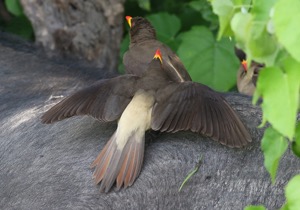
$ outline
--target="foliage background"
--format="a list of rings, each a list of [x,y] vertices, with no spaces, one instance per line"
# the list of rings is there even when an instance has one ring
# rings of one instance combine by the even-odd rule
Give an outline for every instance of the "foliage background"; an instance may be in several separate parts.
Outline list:
[[[205,84],[219,91],[227,91],[235,88],[236,78],[236,72],[240,64],[234,53],[234,45],[246,51],[248,64],[253,60],[266,64],[260,73],[255,94],[253,98],[254,103],[262,99],[261,107],[263,111],[263,121],[261,126],[269,125],[264,134],[261,145],[265,159],[264,164],[270,174],[272,181],[276,182],[276,172],[282,156],[290,146],[296,156],[300,157],[300,134],[299,113],[300,73],[300,0],[270,0],[266,1],[256,0],[182,0],[178,1],[168,0],[127,0],[125,4],[125,15],[147,17],[156,29],[158,39],[170,46],[180,57],[194,80]],[[30,40],[34,40],[32,27],[22,11],[19,0],[6,0],[1,2],[0,26],[3,30],[16,33]],[[300,174],[289,181],[285,189],[286,195],[286,203],[281,209],[300,209]],[[125,32],[121,47],[119,71],[123,72],[122,57],[129,45],[128,27],[125,23]],[[247,206],[246,210],[266,209],[262,206]]]
[[[239,62],[234,53],[234,42],[227,37],[217,41],[216,37],[218,30],[218,17],[213,13],[211,5],[208,1],[201,0],[195,1],[173,1],[169,0],[163,1],[154,0],[150,2],[145,0],[127,0],[125,6],[125,14],[132,16],[142,16],[147,18],[153,25],[157,32],[157,38],[171,47],[171,49],[177,53],[188,70],[193,80],[207,85],[219,91],[228,91],[235,87],[236,81],[236,72],[239,67]],[[128,32],[124,32],[125,36],[121,46],[120,61],[124,53],[128,48],[129,40]],[[123,71],[122,61],[120,62],[119,71]],[[128,30],[127,25],[124,29]]]
[[[27,18],[24,14],[20,3],[19,0],[1,0],[0,5],[1,12],[0,17],[0,28],[5,31],[20,35],[24,38],[29,40],[33,40],[34,38],[34,33],[31,24]]]

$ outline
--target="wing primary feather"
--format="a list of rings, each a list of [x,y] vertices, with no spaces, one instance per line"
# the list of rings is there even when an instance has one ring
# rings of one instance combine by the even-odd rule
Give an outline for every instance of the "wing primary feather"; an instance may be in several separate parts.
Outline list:
[[[219,124],[215,110],[218,109],[219,109],[219,107],[215,107],[214,104],[209,103],[209,110],[211,114],[212,118],[211,117],[212,125],[212,136],[215,140],[220,141],[219,127],[218,123]]]
[[[111,121],[117,119],[121,114],[133,96],[136,86],[136,81],[140,78],[133,75],[124,75],[111,79],[107,79],[99,81],[87,88],[85,88],[64,99],[50,109],[41,117],[42,123],[52,123],[77,115],[89,115],[101,121]],[[116,115],[111,118],[104,118],[108,115],[105,115],[104,110],[107,100],[113,93],[117,98],[114,103],[116,108],[120,110]],[[124,84],[131,84],[131,88],[126,89],[123,88]]]

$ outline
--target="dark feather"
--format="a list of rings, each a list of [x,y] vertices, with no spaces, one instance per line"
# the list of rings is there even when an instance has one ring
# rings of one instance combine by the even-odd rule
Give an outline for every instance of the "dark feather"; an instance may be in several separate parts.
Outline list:
[[[42,123],[52,123],[67,118],[78,115],[89,115],[101,121],[113,121],[119,118],[126,107],[130,101],[135,92],[136,81],[138,80],[138,77],[130,75],[124,75],[126,76],[121,76],[111,79],[102,80],[98,82],[87,88],[83,89],[64,99],[49,110],[42,116]]]
[[[251,136],[233,109],[228,104],[224,98],[220,94],[201,84],[190,82],[186,82],[182,83],[177,83],[175,89],[173,83],[171,88],[167,87],[157,92],[157,101],[152,112],[152,120],[151,125],[152,129],[161,131],[174,132],[181,130],[189,130],[202,134],[220,142],[221,143],[231,147],[240,147],[244,146],[249,142],[251,142]]]
[[[117,183],[117,190],[119,190],[122,186],[126,187],[131,186],[139,174],[140,173],[143,161],[144,147],[144,136],[138,136],[135,132],[129,137],[128,141],[123,149],[118,149],[116,142],[118,137],[115,132],[108,142],[98,156],[91,165],[91,169],[95,167],[95,170],[93,176],[97,185],[100,183],[100,191],[104,192],[108,192],[116,181]]]

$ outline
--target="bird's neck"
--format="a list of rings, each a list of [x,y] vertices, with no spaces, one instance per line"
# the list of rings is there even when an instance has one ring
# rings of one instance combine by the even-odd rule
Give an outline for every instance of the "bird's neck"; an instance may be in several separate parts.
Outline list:
[[[150,28],[148,29],[142,29],[138,30],[131,34],[131,44],[135,44],[151,40],[156,40],[156,34],[154,30],[155,29]]]

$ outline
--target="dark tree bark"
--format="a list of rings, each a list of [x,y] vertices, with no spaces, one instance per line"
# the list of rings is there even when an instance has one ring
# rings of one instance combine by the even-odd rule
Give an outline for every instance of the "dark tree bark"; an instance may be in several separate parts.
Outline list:
[[[154,141],[148,141],[146,145],[144,164],[140,175],[134,184],[128,189],[117,192],[113,190],[107,194],[102,194],[92,180],[92,172],[89,167],[91,163],[105,144],[115,128],[116,124],[103,124],[89,117],[75,117],[50,125],[41,124],[40,119],[41,115],[64,96],[87,85],[98,79],[108,77],[104,70],[90,69],[83,68],[80,63],[48,59],[30,45],[0,34],[0,190],[0,209],[8,210],[13,209],[71,209],[198,209],[223,210],[242,209],[247,205],[256,205],[263,204],[269,209],[279,209],[284,202],[284,187],[289,179],[294,175],[300,172],[300,161],[288,150],[281,161],[275,186],[271,184],[270,178],[263,165],[263,156],[260,150],[260,140],[264,131],[257,128],[261,120],[261,111],[258,106],[253,106],[249,97],[234,93],[229,94],[225,97],[237,111],[249,129],[254,141],[245,149],[230,149],[211,140],[189,132],[184,132],[173,134],[164,134]],[[194,168],[198,161],[200,156],[203,156],[203,162],[198,172],[188,180],[180,193],[178,189],[188,173]]]
[[[118,63],[119,49],[123,31],[123,4],[125,0],[91,0],[87,1],[77,0],[58,0],[50,1],[38,0],[34,1],[28,0],[21,0],[25,13],[30,20],[34,28],[36,43],[43,46],[49,52],[58,52],[62,55],[70,55],[82,58],[92,63],[101,68],[105,67],[111,71],[115,71]]]

